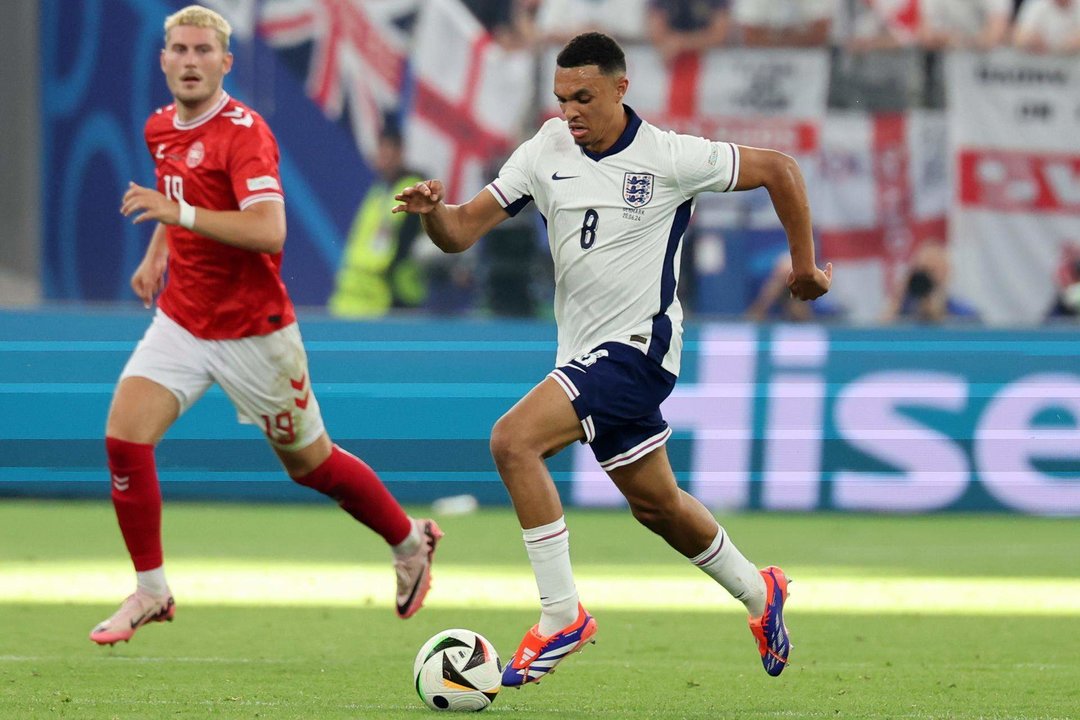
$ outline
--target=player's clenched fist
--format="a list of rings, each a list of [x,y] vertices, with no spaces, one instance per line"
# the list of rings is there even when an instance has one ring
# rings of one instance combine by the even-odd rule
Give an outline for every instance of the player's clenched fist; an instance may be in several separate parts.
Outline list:
[[[805,301],[813,300],[825,294],[831,288],[832,272],[832,263],[827,263],[824,270],[815,267],[812,275],[796,276],[794,272],[789,273],[788,286],[793,298]]]

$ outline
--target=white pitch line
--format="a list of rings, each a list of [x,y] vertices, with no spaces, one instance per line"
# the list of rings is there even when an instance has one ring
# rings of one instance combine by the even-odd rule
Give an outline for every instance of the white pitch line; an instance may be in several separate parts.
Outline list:
[[[140,664],[170,664],[177,663],[200,664],[220,664],[224,665],[243,664],[266,665],[303,664],[307,660],[295,659],[266,659],[207,657],[158,657],[110,655],[107,661]],[[33,663],[62,661],[69,662],[73,660],[73,656],[67,655],[46,656],[26,655],[0,655],[0,663]]]
[[[792,612],[968,614],[999,614],[1080,616],[1080,578],[925,577],[847,577],[803,575],[793,572],[790,607]],[[390,563],[354,565],[239,560],[206,562],[179,560],[167,565],[170,584],[179,602],[183,605],[389,607],[393,600],[394,577]],[[633,567],[633,577],[592,571],[586,566],[576,569],[578,593],[590,607],[620,609],[743,612],[742,606],[704,575],[689,571],[674,575],[669,567]],[[0,568],[0,613],[3,603],[115,603],[133,589],[133,576],[125,563],[65,562],[61,563],[9,563]],[[432,591],[425,605],[432,608],[534,608],[538,605],[536,585],[528,567],[498,568],[435,564]]]

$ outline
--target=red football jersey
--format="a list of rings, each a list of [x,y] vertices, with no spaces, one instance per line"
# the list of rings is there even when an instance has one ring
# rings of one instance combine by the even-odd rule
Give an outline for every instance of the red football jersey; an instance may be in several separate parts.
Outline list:
[[[284,202],[279,173],[279,152],[275,138],[265,121],[248,107],[225,94],[211,110],[186,123],[177,118],[174,104],[157,110],[147,121],[144,136],[156,166],[157,189],[175,202],[181,198],[197,208],[226,211],[242,210],[257,202]],[[295,312],[280,275],[282,253],[270,254],[254,252],[229,246],[178,226],[166,226],[169,251],[167,283],[157,303],[163,312],[197,337],[208,339],[231,339],[271,333],[295,321]]]

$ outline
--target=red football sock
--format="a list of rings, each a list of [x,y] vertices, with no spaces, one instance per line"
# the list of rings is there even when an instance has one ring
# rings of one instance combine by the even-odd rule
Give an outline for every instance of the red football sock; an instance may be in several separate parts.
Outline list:
[[[334,499],[350,515],[379,534],[391,545],[396,545],[405,540],[412,528],[411,520],[372,469],[357,457],[334,445],[330,456],[318,467],[306,476],[293,479],[297,483],[314,489]]]
[[[142,572],[159,568],[163,563],[161,531],[162,498],[156,471],[153,445],[134,443],[107,436],[106,447],[111,478],[111,495],[119,526],[136,571]]]

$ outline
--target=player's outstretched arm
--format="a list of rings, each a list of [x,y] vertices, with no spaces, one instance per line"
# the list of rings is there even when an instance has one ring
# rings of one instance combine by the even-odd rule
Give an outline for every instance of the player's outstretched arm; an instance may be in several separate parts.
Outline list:
[[[404,189],[394,197],[400,204],[391,209],[393,213],[406,212],[420,215],[423,228],[435,245],[447,253],[457,253],[468,249],[481,237],[510,216],[487,190],[482,190],[468,202],[461,205],[447,205],[443,200],[446,190],[440,180],[428,180]]]
[[[788,279],[788,287],[794,297],[801,300],[812,300],[826,293],[831,286],[832,266],[829,262],[822,271],[816,264],[811,215],[805,184],[800,168],[793,158],[777,151],[740,146],[740,162],[739,179],[735,190],[746,190],[764,186],[768,191],[775,210],[786,232],[793,268]]]
[[[164,288],[164,278],[167,265],[168,249],[164,225],[159,223],[156,227],[144,257],[135,271],[131,279],[131,287],[147,309],[151,306],[154,296]]]
[[[255,252],[272,254],[281,251],[285,240],[286,228],[284,204],[280,202],[266,201],[256,203],[243,210],[233,211],[218,211],[188,206],[188,229],[227,245]],[[133,223],[137,224],[152,220],[168,225],[183,225],[182,206],[153,189],[130,183],[123,198],[121,213],[128,217],[134,215]]]

